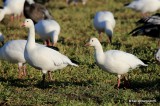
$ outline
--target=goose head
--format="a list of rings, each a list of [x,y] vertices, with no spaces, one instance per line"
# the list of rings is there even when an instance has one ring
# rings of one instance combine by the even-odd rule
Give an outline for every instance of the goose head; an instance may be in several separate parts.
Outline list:
[[[91,38],[88,43],[85,44],[85,46],[91,46],[95,47],[101,45],[98,39],[96,38]]]
[[[22,27],[23,26],[27,28],[34,27],[34,24],[32,20],[30,19],[24,19],[26,20],[22,23]]]

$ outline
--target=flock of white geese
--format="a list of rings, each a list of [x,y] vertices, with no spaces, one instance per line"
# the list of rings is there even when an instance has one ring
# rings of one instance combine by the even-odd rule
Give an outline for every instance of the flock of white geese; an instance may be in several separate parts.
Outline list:
[[[26,18],[30,17],[32,19],[26,19],[22,25],[28,29],[28,40],[15,40],[9,41],[3,45],[0,49],[0,59],[5,60],[12,63],[17,63],[19,72],[18,77],[26,76],[26,68],[25,64],[27,63],[33,67],[37,69],[42,71],[43,75],[42,76],[42,81],[45,82],[45,76],[47,72],[51,80],[52,78],[50,72],[55,70],[64,68],[68,65],[70,65],[78,67],[78,65],[72,62],[68,57],[57,51],[52,49],[45,46],[55,46],[58,40],[58,36],[60,32],[60,25],[54,20],[52,18],[46,8],[42,8],[45,12],[41,14],[37,14],[38,18],[36,17],[29,11],[30,13],[29,15],[25,16]],[[93,21],[95,29],[99,32],[99,40],[97,38],[91,38],[89,42],[85,46],[93,46],[95,50],[95,60],[98,66],[102,69],[111,73],[115,73],[118,77],[118,82],[117,87],[120,87],[121,80],[121,76],[129,71],[129,70],[134,69],[139,66],[147,66],[147,64],[144,64],[142,61],[132,54],[123,51],[117,50],[109,50],[104,53],[101,43],[98,41],[101,40],[101,32],[105,32],[108,37],[107,42],[112,42],[113,32],[116,22],[113,14],[109,11],[100,11],[96,13]],[[12,19],[16,16],[20,16],[22,12],[26,12],[29,10],[30,6],[37,6],[37,4],[32,0],[5,0],[3,9],[0,9],[0,22],[4,18],[6,14],[12,15]],[[144,5],[140,5],[148,1],[149,5],[151,0],[136,0],[126,6],[133,9],[134,9],[143,13],[155,11],[160,8],[160,0],[154,0],[151,2],[155,1],[153,10],[151,5],[149,11]],[[37,33],[44,42],[45,45],[39,44],[35,42],[35,33]],[[0,40],[3,44],[4,39],[3,35],[0,33]],[[159,60],[160,52],[157,52],[156,58]],[[38,8],[34,11],[41,11]],[[27,2],[29,6],[25,7]],[[26,8],[26,11],[23,10],[23,8]],[[52,43],[49,42],[51,38]],[[65,1],[69,3],[69,0]],[[46,17],[41,17],[45,15]],[[45,18],[48,16],[50,18]],[[87,2],[85,1],[84,5]],[[16,6],[15,5],[16,2]]]

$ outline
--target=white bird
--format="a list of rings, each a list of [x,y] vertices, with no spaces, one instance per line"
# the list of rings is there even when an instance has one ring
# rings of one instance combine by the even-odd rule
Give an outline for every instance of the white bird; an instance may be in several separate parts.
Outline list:
[[[142,62],[142,61],[132,54],[128,53],[118,50],[109,50],[105,52],[104,53],[101,45],[98,39],[96,38],[91,38],[89,42],[85,45],[88,46],[93,46],[95,50],[95,59],[98,66],[104,70],[110,72],[110,73],[114,73],[118,75],[118,87],[117,85],[118,89],[120,85],[120,81],[121,75],[122,75],[126,73],[131,69],[135,69],[136,67],[141,65],[144,66],[148,66]]]
[[[45,47],[40,47],[35,44],[35,30],[33,21],[30,19],[26,19],[23,24],[25,27],[29,28],[29,32],[28,37],[27,44],[26,44],[24,56],[28,64],[29,64],[35,68],[41,70],[43,74],[42,79],[43,77],[43,84],[45,80],[45,74],[49,71],[53,71],[59,69],[61,69],[67,66],[68,65],[79,66],[71,62],[71,60],[66,56],[52,49]]]
[[[160,10],[160,0],[135,0],[130,3],[126,4],[125,5],[125,6],[134,10],[137,11],[141,12],[145,17],[145,15],[146,13],[150,12],[154,12],[158,10],[159,8]]]
[[[3,9],[0,9],[0,21],[2,21],[5,15],[12,15],[11,19],[13,20],[14,18],[14,16],[19,16],[23,13],[23,9],[25,0],[6,0],[4,3]]]
[[[52,44],[52,46],[55,46],[57,42],[59,33],[60,33],[60,26],[55,20],[51,20],[47,19],[49,20],[43,20],[39,21],[36,25],[35,23],[35,27],[36,33],[38,33],[40,37],[45,43],[45,44],[49,46],[49,42],[51,38]]]
[[[93,23],[96,30],[98,31],[99,35],[99,39],[101,42],[101,32],[104,32],[108,35],[110,44],[112,42],[113,30],[115,26],[116,22],[112,13],[108,11],[100,11],[99,13],[98,11],[94,17]]]
[[[13,41],[8,41],[8,42],[4,44],[4,46],[0,48],[0,59],[3,60],[7,61],[11,63],[15,63],[18,64],[18,73],[19,71],[18,78],[22,77],[21,76],[22,72],[23,69],[23,75],[25,76],[26,74],[25,67],[26,69],[25,64],[26,62],[24,56],[24,51],[26,43],[26,41],[24,40],[11,40]]]

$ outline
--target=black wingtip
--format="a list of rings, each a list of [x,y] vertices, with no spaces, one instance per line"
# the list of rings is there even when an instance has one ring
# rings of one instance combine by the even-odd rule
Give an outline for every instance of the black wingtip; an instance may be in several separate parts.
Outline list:
[[[59,51],[59,48],[58,47],[50,46],[46,46],[49,48],[53,49],[57,51]]]
[[[70,59],[72,63],[74,63],[78,65],[81,64],[79,62],[73,59]]]

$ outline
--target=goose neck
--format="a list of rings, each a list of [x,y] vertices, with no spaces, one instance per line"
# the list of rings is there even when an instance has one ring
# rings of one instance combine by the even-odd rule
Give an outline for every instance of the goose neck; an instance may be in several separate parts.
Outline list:
[[[103,54],[103,49],[101,45],[96,45],[95,48],[95,53],[96,55]]]
[[[29,33],[28,37],[27,44],[28,45],[31,47],[33,47],[35,44],[35,30],[34,26],[29,28]]]

